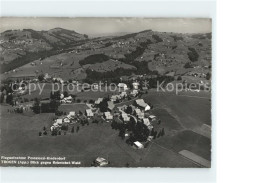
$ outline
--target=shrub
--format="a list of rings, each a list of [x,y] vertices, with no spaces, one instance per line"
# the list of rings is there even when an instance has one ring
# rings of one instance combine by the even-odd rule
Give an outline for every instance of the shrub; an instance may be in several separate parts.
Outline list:
[[[189,52],[187,53],[190,60],[191,61],[193,62],[198,61],[199,55],[195,49],[190,47],[188,48],[189,50]]]

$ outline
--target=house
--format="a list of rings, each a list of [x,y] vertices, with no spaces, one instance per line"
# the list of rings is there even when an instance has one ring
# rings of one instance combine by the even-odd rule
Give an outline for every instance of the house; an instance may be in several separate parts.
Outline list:
[[[103,100],[103,98],[99,98],[95,101],[95,105],[96,103],[97,105],[101,103]]]
[[[112,95],[110,98],[110,100],[114,102],[122,98],[121,97],[120,95]]]
[[[144,113],[138,108],[137,107],[134,111],[134,113],[139,119],[143,119],[144,117]]]
[[[109,112],[104,112],[104,116],[106,120],[112,120],[113,119],[113,115]]]
[[[145,108],[147,105],[144,101],[143,99],[138,99],[135,101],[137,105],[143,108]]]
[[[114,101],[108,101],[107,104],[108,104],[107,108],[111,111],[113,110],[115,106],[113,102]]]
[[[132,85],[133,85],[133,89],[136,90],[138,89],[139,85],[139,83],[137,82],[133,82]]]
[[[55,121],[51,127],[51,131],[52,131],[57,128],[58,128],[62,125],[63,121],[62,119],[59,119],[55,120]]]
[[[108,161],[105,159],[101,157],[100,157],[96,158],[96,160],[94,162],[95,165],[98,166],[102,166],[100,167],[108,165]]]
[[[118,108],[120,112],[122,110],[123,111],[127,109],[127,105],[122,105],[124,106],[119,106]]]
[[[76,115],[75,111],[71,111],[71,113],[70,111],[67,117],[67,118],[71,119],[74,119]]]
[[[73,98],[70,96],[64,98],[60,101],[63,103],[72,103]]]
[[[141,113],[141,110],[138,108],[137,107],[134,111],[134,114],[137,115]]]
[[[154,115],[150,115],[149,118],[151,120],[155,120],[156,118],[156,116]]]
[[[136,90],[131,91],[130,94],[130,95],[134,97],[137,96],[138,92],[138,90],[134,89]]]
[[[144,114],[145,113],[141,112],[136,116],[140,119],[143,119],[144,118]]]
[[[67,117],[66,117],[63,119],[64,123],[70,123],[70,119]]]
[[[151,124],[148,118],[143,118],[143,122],[145,126],[149,126]]]
[[[144,148],[143,144],[138,141],[135,141],[134,144],[135,147],[139,149],[140,149]]]
[[[58,125],[62,125],[63,121],[62,119],[57,119],[56,122]]]
[[[121,98],[127,97],[127,93],[124,91],[125,92],[121,92],[120,95]]]
[[[150,110],[152,108],[146,103],[145,103],[143,99],[138,99],[135,101],[138,106],[142,108],[146,111]]]
[[[151,130],[152,130],[153,127],[150,122],[148,118],[143,118],[143,123],[146,127],[147,126],[148,129]]]
[[[94,115],[91,109],[86,109],[86,113],[87,117],[93,117]]]
[[[118,86],[120,89],[127,90],[128,88],[126,84],[124,83],[119,83]]]
[[[124,122],[129,122],[130,121],[130,117],[125,113],[122,113],[121,116]]]

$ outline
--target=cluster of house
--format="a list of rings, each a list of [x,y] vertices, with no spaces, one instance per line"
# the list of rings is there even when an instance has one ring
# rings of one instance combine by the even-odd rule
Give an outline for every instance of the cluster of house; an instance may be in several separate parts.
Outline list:
[[[64,96],[62,93],[60,96],[60,102],[62,103],[66,103],[64,104],[68,103],[72,103],[73,99],[71,96],[65,97]]]
[[[58,129],[64,124],[69,124],[73,122],[75,119],[76,121],[76,112],[74,111],[70,111],[68,115],[62,118],[57,118],[59,119],[54,120],[54,122],[50,129],[52,131]]]
[[[53,124],[50,129],[52,131],[58,129],[60,129],[62,125],[66,125],[71,124],[78,122],[78,119],[79,115],[74,111],[70,111],[72,112],[68,112],[70,113],[64,117],[56,119]],[[94,114],[92,110],[90,109],[86,109],[85,111],[85,115],[83,116],[85,116],[89,119],[94,116]]]

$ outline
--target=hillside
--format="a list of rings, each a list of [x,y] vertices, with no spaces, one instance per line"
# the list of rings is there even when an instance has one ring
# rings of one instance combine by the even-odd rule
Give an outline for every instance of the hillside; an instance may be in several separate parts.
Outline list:
[[[27,29],[26,30],[6,31],[1,34],[1,71],[4,72],[14,69],[17,74],[24,73],[36,72],[36,74],[45,73],[52,75],[63,77],[65,79],[71,78],[80,79],[84,79],[86,71],[90,69],[94,72],[101,72],[99,73],[118,71],[120,68],[127,71],[128,74],[157,74],[164,75],[185,74],[193,72],[207,73],[210,72],[211,62],[211,33],[203,34],[183,34],[164,32],[158,32],[149,30],[117,36],[101,37],[90,39],[85,35],[79,34],[73,31],[58,28],[47,31],[35,31]],[[21,58],[26,58],[25,62],[21,61]],[[13,73],[5,73],[7,77]],[[28,64],[33,61],[34,64]]]
[[[82,42],[88,40],[88,36],[77,33],[73,31],[60,28],[57,28],[46,31],[36,31],[31,29],[15,30],[8,30],[0,34],[0,51],[1,55],[0,60],[1,68],[1,72],[5,72],[16,68],[32,61],[35,59],[43,58],[51,55],[58,54],[57,50],[61,50]]]

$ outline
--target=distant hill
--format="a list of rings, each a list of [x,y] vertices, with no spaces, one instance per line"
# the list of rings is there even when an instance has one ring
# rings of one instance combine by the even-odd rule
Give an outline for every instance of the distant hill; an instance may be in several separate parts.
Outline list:
[[[121,68],[125,69],[125,73],[146,74],[157,74],[164,75],[170,73],[171,75],[176,74],[184,74],[190,72],[195,72],[206,73],[210,72],[211,62],[211,33],[195,34],[185,34],[166,32],[159,32],[151,30],[145,30],[140,32],[123,34],[116,36],[110,36],[90,38],[86,35],[80,34],[73,31],[60,28],[57,28],[46,31],[35,31],[30,29],[6,31],[0,34],[1,40],[0,48],[1,56],[1,73],[15,69],[21,72],[27,72],[30,70],[36,70],[42,73],[47,73],[64,77],[64,79],[71,78],[77,78],[77,72],[81,76],[85,77],[86,69],[96,72],[109,72],[114,76],[111,72],[117,71]],[[34,60],[36,65],[32,66],[27,65]],[[109,66],[105,67],[108,62]],[[124,74],[123,70],[120,74]]]
[[[59,50],[63,48],[67,48],[74,45],[88,40],[88,36],[77,33],[77,32],[60,28],[56,28],[46,31],[36,31],[31,29],[15,30],[9,30],[5,31],[0,34],[0,49],[1,57],[0,55],[1,72],[4,72],[13,69],[34,60],[35,59],[57,53],[53,50]]]

